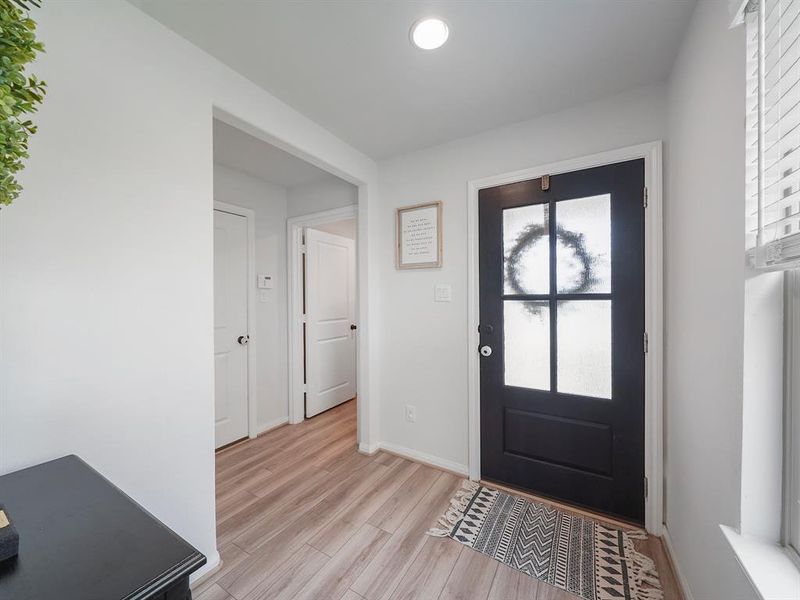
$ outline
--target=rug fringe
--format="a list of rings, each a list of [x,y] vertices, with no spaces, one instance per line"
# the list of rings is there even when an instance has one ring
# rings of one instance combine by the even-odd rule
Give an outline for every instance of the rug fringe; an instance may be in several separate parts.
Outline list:
[[[634,539],[641,540],[647,539],[647,534],[642,530],[625,531],[625,548],[633,563],[632,574],[634,592],[636,600],[664,600],[664,594],[656,567],[655,562],[649,557],[637,550],[633,542]]]
[[[438,519],[437,523],[438,527],[431,528],[426,532],[428,536],[439,537],[447,537],[455,526],[464,518],[466,509],[471,499],[481,486],[475,481],[463,480],[461,488],[450,501],[450,505],[444,514]]]

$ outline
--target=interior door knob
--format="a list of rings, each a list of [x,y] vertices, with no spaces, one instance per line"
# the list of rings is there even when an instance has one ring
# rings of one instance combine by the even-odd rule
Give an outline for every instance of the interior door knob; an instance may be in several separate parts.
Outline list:
[[[492,348],[487,345],[485,345],[481,347],[479,351],[482,356],[487,357],[491,356],[492,352]]]
[[[249,335],[238,336],[237,342],[241,345],[247,345],[249,341]]]
[[[350,330],[355,330],[357,329],[357,325],[355,324],[351,324],[350,326]]]

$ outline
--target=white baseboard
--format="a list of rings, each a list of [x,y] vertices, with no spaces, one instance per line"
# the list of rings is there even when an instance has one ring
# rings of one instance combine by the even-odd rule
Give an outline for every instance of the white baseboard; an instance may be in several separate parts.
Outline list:
[[[398,455],[407,459],[451,472],[460,476],[468,477],[468,469],[467,465],[462,464],[419,451],[386,442],[380,442],[379,448],[389,453]]]
[[[682,594],[685,600],[694,600],[687,582],[680,569],[674,549],[673,544],[666,525],[662,526],[662,534],[661,538],[663,541],[665,549],[668,555],[678,584],[681,589]]]
[[[257,435],[261,435],[267,432],[277,428],[289,422],[288,416],[283,416],[285,417],[278,418],[259,426],[257,430]]]
[[[191,587],[195,588],[201,584],[206,579],[219,569],[222,565],[221,557],[218,551],[215,551],[213,555],[207,558],[207,563],[201,568],[190,576],[190,583]]]
[[[380,450],[380,444],[368,444],[363,442],[358,444],[358,451],[363,454],[370,456],[374,454]]]

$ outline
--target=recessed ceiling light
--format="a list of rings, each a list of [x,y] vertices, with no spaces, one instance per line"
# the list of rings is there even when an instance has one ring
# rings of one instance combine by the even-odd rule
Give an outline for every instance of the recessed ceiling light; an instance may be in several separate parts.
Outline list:
[[[427,18],[418,21],[412,26],[410,34],[411,40],[414,45],[421,49],[428,50],[439,48],[447,41],[449,34],[448,26],[442,20],[435,18]]]

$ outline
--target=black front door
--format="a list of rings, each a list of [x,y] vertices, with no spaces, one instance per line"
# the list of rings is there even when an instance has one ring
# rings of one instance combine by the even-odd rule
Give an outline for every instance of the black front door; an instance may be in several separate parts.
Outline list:
[[[482,477],[640,522],[644,522],[644,160],[636,160],[574,172],[482,190],[479,195],[481,392],[481,463]]]

